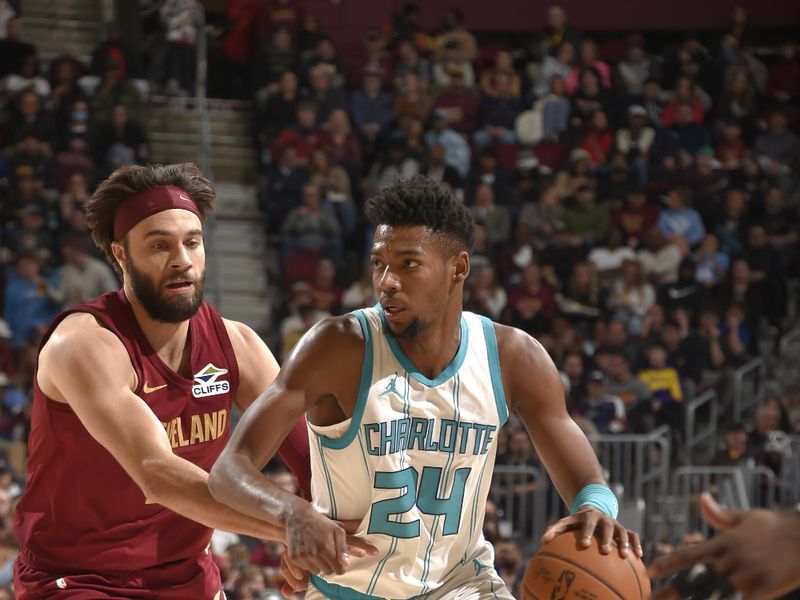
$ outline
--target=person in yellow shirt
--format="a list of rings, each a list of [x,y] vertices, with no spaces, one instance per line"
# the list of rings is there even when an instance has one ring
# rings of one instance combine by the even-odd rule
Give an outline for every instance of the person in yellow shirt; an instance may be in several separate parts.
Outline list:
[[[641,432],[649,431],[661,425],[669,425],[674,435],[679,435],[683,430],[683,413],[682,406],[683,394],[678,371],[667,363],[667,350],[659,343],[652,343],[647,350],[647,357],[648,367],[638,372],[638,377],[646,384],[653,394],[650,402],[643,402],[631,409],[629,413],[629,422],[641,424],[636,429]]]

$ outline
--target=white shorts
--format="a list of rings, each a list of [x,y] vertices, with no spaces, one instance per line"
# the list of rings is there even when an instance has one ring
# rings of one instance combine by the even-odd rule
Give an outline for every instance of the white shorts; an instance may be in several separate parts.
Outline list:
[[[493,567],[493,552],[486,545],[467,562],[454,572],[442,586],[420,598],[427,600],[514,600],[513,596]],[[321,593],[317,588],[310,584],[305,596],[305,600],[325,600],[329,598]]]

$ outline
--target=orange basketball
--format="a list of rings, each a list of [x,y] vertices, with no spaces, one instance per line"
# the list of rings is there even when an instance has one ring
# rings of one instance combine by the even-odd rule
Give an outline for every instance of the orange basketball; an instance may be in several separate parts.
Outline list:
[[[569,532],[559,536],[540,548],[527,567],[521,587],[521,600],[647,600],[652,589],[643,562],[632,552],[624,559],[620,557],[617,548],[607,555],[601,554],[599,540],[595,537],[591,546],[586,549],[580,548],[577,532]]]

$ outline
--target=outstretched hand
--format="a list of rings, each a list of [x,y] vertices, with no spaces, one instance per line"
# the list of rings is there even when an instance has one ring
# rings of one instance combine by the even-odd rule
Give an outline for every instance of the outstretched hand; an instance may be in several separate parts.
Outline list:
[[[800,513],[796,510],[773,511],[760,509],[749,511],[726,510],[719,506],[708,492],[701,495],[701,509],[704,520],[719,532],[715,537],[707,541],[684,548],[654,561],[648,568],[648,574],[654,580],[699,564],[711,564],[718,575],[729,578],[733,584],[747,599],[772,600],[800,587],[800,571],[797,567],[797,557],[800,553]],[[662,600],[675,597],[675,590],[670,586],[664,586],[652,596],[653,600]]]
[[[628,530],[612,517],[591,506],[584,506],[574,514],[560,520],[546,530],[541,539],[542,543],[547,543],[563,533],[570,531],[580,531],[580,545],[584,548],[588,548],[591,544],[592,536],[597,535],[601,543],[601,552],[606,555],[612,551],[614,541],[617,541],[619,553],[622,558],[627,557],[632,549],[639,558],[643,558],[643,552],[639,536],[635,531]]]

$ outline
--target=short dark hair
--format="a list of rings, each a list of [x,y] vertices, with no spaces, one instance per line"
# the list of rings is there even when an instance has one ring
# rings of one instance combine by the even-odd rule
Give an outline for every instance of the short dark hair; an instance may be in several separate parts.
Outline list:
[[[434,181],[420,174],[410,179],[396,178],[393,182],[379,190],[366,204],[366,214],[374,225],[425,226],[433,232],[445,236],[458,243],[459,249],[472,253],[475,235],[474,230],[475,224],[473,216],[469,209],[448,190],[444,189]]]
[[[94,242],[104,252],[116,271],[120,274],[120,268],[113,256],[111,245],[114,241],[114,218],[117,208],[130,197],[151,188],[166,185],[173,185],[186,191],[195,202],[203,220],[213,209],[216,193],[212,185],[202,174],[198,166],[192,163],[138,166],[132,165],[119,167],[104,181],[98,187],[86,204],[86,223],[91,231]]]

